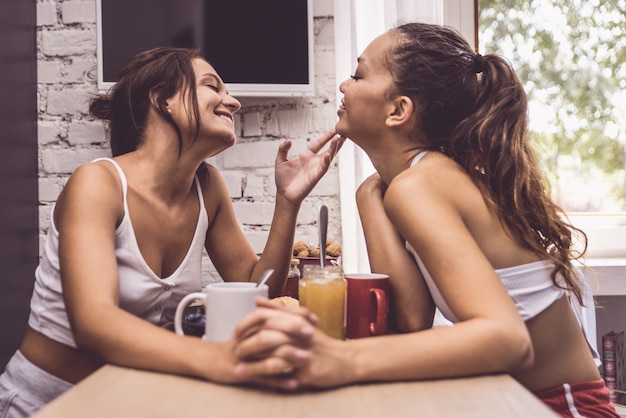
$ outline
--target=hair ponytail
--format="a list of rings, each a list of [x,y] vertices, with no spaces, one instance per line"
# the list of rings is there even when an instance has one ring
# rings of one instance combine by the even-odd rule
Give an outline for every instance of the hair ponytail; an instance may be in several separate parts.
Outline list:
[[[95,96],[90,100],[89,107],[89,114],[98,119],[106,120],[110,120],[112,111],[111,100],[109,96],[104,94],[100,94]]]
[[[562,217],[563,211],[551,198],[548,183],[539,167],[528,137],[527,118],[527,97],[522,84],[508,61],[497,55],[483,56],[483,70],[479,78],[480,86],[473,113],[455,127],[450,137],[450,153],[468,172],[475,182],[498,209],[502,220],[517,239],[521,240],[532,251],[548,258],[557,265],[551,276],[556,286],[573,291],[582,304],[581,292],[569,260],[579,258],[582,254],[573,254],[573,230],[585,238],[584,233],[567,222]],[[563,274],[566,284],[555,279],[559,273]],[[464,151],[469,143],[471,152]]]

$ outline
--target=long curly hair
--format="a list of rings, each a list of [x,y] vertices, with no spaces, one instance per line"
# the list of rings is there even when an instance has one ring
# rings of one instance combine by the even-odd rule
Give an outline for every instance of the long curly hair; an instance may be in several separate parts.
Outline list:
[[[562,209],[551,199],[549,188],[529,142],[527,124],[527,97],[522,85],[510,63],[503,57],[493,54],[482,56],[475,53],[465,39],[454,29],[436,25],[420,23],[406,23],[391,30],[396,37],[395,45],[387,52],[385,62],[395,82],[390,94],[409,96],[418,110],[419,127],[429,143],[429,148],[443,152],[461,165],[479,188],[486,200],[494,204],[501,220],[516,239],[534,253],[553,262],[555,266],[551,276],[553,282],[557,287],[573,292],[582,304],[581,292],[571,260],[582,258],[587,242],[586,234],[567,221]],[[578,253],[572,243],[576,233],[582,241],[584,250]]]

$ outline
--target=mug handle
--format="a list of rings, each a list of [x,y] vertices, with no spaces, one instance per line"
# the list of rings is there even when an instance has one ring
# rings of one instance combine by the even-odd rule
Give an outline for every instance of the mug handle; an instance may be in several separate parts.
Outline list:
[[[370,334],[374,336],[384,334],[386,333],[387,323],[387,298],[384,290],[377,288],[370,288],[370,295],[374,296],[374,299],[376,303],[376,321],[369,324],[369,328]]]
[[[199,298],[204,300],[207,294],[200,292],[193,292],[183,297],[177,306],[175,313],[174,321],[174,325],[176,334],[181,335],[185,335],[182,326],[183,314],[186,307],[194,300]]]

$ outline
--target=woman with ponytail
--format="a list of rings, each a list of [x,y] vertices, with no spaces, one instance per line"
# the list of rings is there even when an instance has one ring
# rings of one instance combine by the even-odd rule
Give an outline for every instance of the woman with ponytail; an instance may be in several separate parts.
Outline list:
[[[334,340],[319,332],[305,342],[293,338],[293,346],[308,349],[308,359],[293,361],[296,377],[287,383],[294,386],[334,386],[357,381],[425,379],[507,372],[563,416],[618,417],[599,373],[594,329],[586,330],[588,310],[594,311],[593,299],[575,262],[579,256],[572,245],[576,236],[585,241],[584,233],[571,225],[552,198],[533,153],[527,131],[527,96],[510,63],[498,55],[477,55],[456,31],[435,25],[408,22],[376,38],[361,55],[354,75],[339,86],[343,94],[336,130],[365,150],[377,171],[360,186],[356,195],[372,271],[391,276],[391,335],[347,341]],[[453,326],[432,326],[438,310]],[[240,366],[240,373],[255,373],[254,368]],[[239,348],[245,352],[247,341]]]

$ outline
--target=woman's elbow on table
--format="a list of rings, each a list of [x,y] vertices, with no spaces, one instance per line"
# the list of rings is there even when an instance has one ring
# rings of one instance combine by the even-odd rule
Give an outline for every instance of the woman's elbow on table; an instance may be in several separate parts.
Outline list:
[[[534,351],[531,338],[525,327],[521,330],[508,330],[506,339],[507,343],[503,347],[500,358],[502,363],[502,370],[509,373],[518,373],[532,367],[534,360]]]

